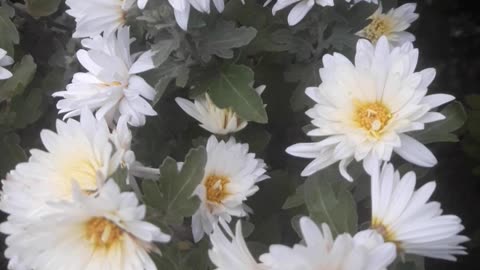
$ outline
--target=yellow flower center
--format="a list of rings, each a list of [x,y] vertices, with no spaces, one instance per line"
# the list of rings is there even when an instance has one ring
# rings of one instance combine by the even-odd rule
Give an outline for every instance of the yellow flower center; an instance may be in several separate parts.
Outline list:
[[[211,174],[206,179],[204,184],[206,188],[206,196],[208,201],[210,202],[217,203],[221,203],[225,197],[227,197],[229,194],[226,188],[226,186],[230,181],[228,177]]]
[[[382,134],[384,128],[388,123],[392,117],[390,110],[381,102],[368,102],[364,103],[360,102],[355,103],[354,120],[358,125],[358,126],[368,131],[369,135],[373,137],[378,139]]]
[[[102,165],[95,160],[88,156],[84,156],[80,154],[80,155],[71,157],[64,160],[59,167],[59,179],[58,179],[61,190],[61,197],[64,199],[70,199],[72,195],[72,181],[75,181],[79,186],[81,190],[87,193],[93,192],[97,190],[97,172],[101,169]]]
[[[402,250],[400,241],[397,240],[396,237],[395,233],[390,229],[388,225],[383,224],[381,220],[377,218],[373,217],[372,222],[371,228],[379,233],[379,234],[383,236],[385,242],[389,242],[395,244],[397,248],[398,252]]]
[[[119,242],[122,238],[124,233],[122,229],[110,221],[102,217],[94,217],[87,222],[85,227],[87,240],[96,248],[109,249],[113,245]]]
[[[385,16],[376,16],[373,18],[371,23],[364,29],[365,37],[371,41],[372,43],[376,43],[381,36],[390,34],[392,31],[392,24],[389,19]]]

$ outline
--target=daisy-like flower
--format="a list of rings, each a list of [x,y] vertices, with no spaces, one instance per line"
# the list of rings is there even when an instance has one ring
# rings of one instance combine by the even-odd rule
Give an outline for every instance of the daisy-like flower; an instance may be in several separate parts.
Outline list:
[[[4,80],[9,78],[12,77],[12,73],[6,69],[5,70],[4,66],[8,66],[14,63],[13,59],[9,56],[8,56],[6,51],[1,48],[0,49],[0,80]]]
[[[267,270],[266,266],[260,264],[254,259],[247,246],[242,231],[241,222],[237,221],[235,230],[235,234],[233,234],[228,226],[222,222],[220,223],[222,226],[215,225],[213,232],[210,236],[210,240],[212,244],[212,248],[208,252],[210,259],[217,268],[215,270]],[[227,235],[222,231],[222,227],[227,234]]]
[[[255,154],[248,152],[248,144],[244,144],[236,143],[235,138],[230,138],[227,142],[219,141],[212,135],[208,140],[206,147],[207,155],[207,161],[204,176],[202,181],[194,192],[201,200],[199,208],[192,218],[192,230],[195,242],[199,242],[205,233],[210,234],[220,218],[230,223],[232,216],[243,217],[251,210],[242,202],[259,190],[257,183],[268,178],[263,160],[255,158]]]
[[[113,147],[109,141],[110,133],[106,121],[97,121],[89,110],[83,110],[80,121],[69,119],[66,123],[58,120],[56,124],[57,133],[49,130],[43,130],[40,137],[47,151],[36,149],[31,150],[31,156],[28,162],[18,164],[15,169],[8,173],[3,183],[3,189],[1,193],[0,210],[9,214],[7,221],[1,225],[0,231],[13,237],[18,234],[23,234],[26,225],[37,222],[50,212],[52,208],[46,203],[50,201],[71,200],[73,195],[72,184],[75,181],[80,189],[87,194],[93,194],[118,167],[118,159],[113,158]],[[10,264],[17,265],[23,261],[21,258],[11,257]]]
[[[198,12],[210,14],[210,0],[169,0],[169,2],[172,7],[174,11],[174,15],[178,25],[184,30],[186,31],[188,27],[189,16],[190,12],[190,6],[194,7]],[[224,8],[224,0],[213,0],[215,6],[219,13],[223,12]]]
[[[414,172],[409,172],[401,178],[399,172],[394,170],[393,165],[385,163],[381,170],[378,168],[373,171],[371,183],[372,209],[372,227],[384,236],[385,241],[395,243],[398,251],[402,253],[422,255],[428,257],[456,261],[455,255],[466,255],[465,248],[459,245],[469,240],[466,236],[458,235],[464,228],[459,217],[451,215],[442,215],[441,203],[428,201],[436,187],[435,182],[430,182],[415,191],[416,177]]]
[[[73,38],[92,37],[103,33],[107,36],[111,34],[121,27],[126,24],[126,16],[128,11],[134,4],[136,0],[104,0],[100,1],[96,0],[84,0],[80,1],[76,0],[67,0],[66,3],[69,8],[66,12],[73,17],[74,17],[77,24],[76,30],[73,34]],[[142,9],[144,8],[148,0],[138,0],[138,7]]]
[[[394,47],[400,46],[406,42],[411,42],[415,41],[415,35],[405,31],[419,16],[415,11],[416,7],[416,3],[407,3],[395,9],[391,9],[385,14],[382,13],[382,9],[381,5],[376,12],[370,17],[371,23],[356,34],[360,36],[369,39],[372,43],[376,43],[381,36],[386,36],[391,46]]]
[[[117,35],[99,36],[85,40],[81,43],[91,50],[78,50],[77,55],[78,59],[82,65],[88,72],[75,74],[71,84],[67,85],[66,90],[54,93],[55,97],[64,97],[56,103],[60,113],[66,113],[65,118],[79,115],[84,106],[95,112],[97,119],[105,118],[109,124],[123,115],[127,116],[128,123],[133,126],[141,126],[145,124],[147,116],[152,116],[157,114],[146,100],[153,100],[156,92],[146,81],[137,74],[154,68],[151,51],[145,52],[137,58],[130,54],[130,41],[129,28],[120,28]]]
[[[422,167],[432,167],[438,162],[428,148],[405,133],[411,131],[424,129],[424,124],[444,119],[442,114],[430,110],[454,99],[453,96],[442,94],[426,95],[428,87],[435,77],[435,69],[429,68],[415,73],[418,56],[418,50],[410,43],[391,49],[386,38],[382,36],[375,46],[366,40],[358,40],[354,64],[344,56],[338,53],[323,56],[324,67],[319,70],[322,83],[319,87],[308,87],[305,93],[317,103],[313,108],[307,111],[307,115],[313,119],[312,123],[316,128],[306,133],[310,136],[327,137],[318,142],[297,144],[289,147],[286,152],[295,156],[314,159],[302,172],[302,176],[308,176],[338,161],[341,173],[347,180],[353,180],[345,169],[352,160],[362,161],[367,172],[376,166],[380,160],[389,161],[393,151],[408,161]]]
[[[358,236],[352,237],[348,234],[343,234],[334,239],[327,224],[322,224],[321,229],[309,218],[303,216],[300,220],[301,231],[305,243],[296,245],[292,248],[281,245],[274,245],[270,246],[269,253],[261,255],[260,259],[269,269],[276,270],[310,270],[325,269],[348,270],[385,270],[392,263],[396,256],[395,246],[390,243],[383,243],[382,237],[370,231],[368,237],[365,232]],[[368,238],[368,242],[364,241]]]
[[[189,115],[200,122],[200,126],[211,133],[221,135],[238,132],[247,126],[248,122],[242,119],[230,108],[221,109],[214,104],[208,94],[198,97],[192,102],[183,98],[176,98],[175,100],[180,107]],[[263,85],[256,88],[255,90],[260,96],[266,87]]]
[[[52,212],[39,221],[28,226],[23,233],[8,237],[6,242],[8,246],[6,253],[7,257],[20,253],[25,263],[35,270],[100,270],[107,269],[130,270],[157,270],[156,266],[148,253],[152,251],[159,252],[158,248],[155,247],[154,242],[164,243],[170,241],[170,236],[164,233],[156,226],[145,221],[146,206],[140,205],[134,193],[121,193],[114,181],[110,179],[100,190],[97,196],[89,196],[74,185],[74,195],[72,201],[64,201],[51,204]]]
[[[272,10],[274,16],[278,11],[283,9],[295,3],[296,4],[289,13],[288,18],[288,24],[291,26],[298,24],[306,15],[313,7],[316,4],[322,6],[334,6],[334,0],[278,0],[273,7]],[[271,1],[269,1],[264,5],[266,5]]]

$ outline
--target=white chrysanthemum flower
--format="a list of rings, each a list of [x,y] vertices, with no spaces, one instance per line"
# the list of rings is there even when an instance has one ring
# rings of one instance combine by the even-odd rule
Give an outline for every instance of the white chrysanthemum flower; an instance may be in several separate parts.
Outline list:
[[[396,256],[395,245],[388,243],[383,243],[383,239],[377,234],[370,232],[367,237],[364,232],[358,237],[352,237],[348,234],[342,234],[333,239],[331,232],[327,224],[322,224],[321,230],[310,218],[304,217],[300,219],[301,230],[305,244],[296,244],[293,248],[281,245],[271,245],[269,253],[261,255],[260,259],[269,269],[276,270],[312,270],[325,269],[348,270],[385,270],[392,263]],[[364,243],[367,238],[368,242]]]
[[[100,1],[96,0],[66,0],[66,5],[70,8],[65,12],[73,17],[74,17],[77,24],[76,30],[73,34],[73,38],[92,37],[102,33],[107,36],[113,33],[125,24],[128,10],[132,7],[136,0],[104,0]],[[144,8],[148,0],[138,0],[138,7],[142,9]]]
[[[169,2],[172,7],[174,11],[174,15],[178,25],[184,30],[187,30],[190,12],[190,6],[191,6],[201,13],[205,13],[210,14],[210,0],[169,0]],[[212,0],[219,13],[223,12],[224,8],[224,0]]]
[[[419,17],[417,13],[415,13],[416,5],[415,3],[407,3],[395,9],[392,9],[385,14],[382,13],[382,8],[380,5],[378,10],[370,17],[371,23],[356,34],[360,36],[369,39],[372,43],[376,43],[381,36],[386,36],[391,46],[394,47],[400,46],[405,43],[415,41],[415,36],[405,30],[409,28],[412,22],[413,22]]]
[[[306,15],[313,7],[316,4],[322,6],[334,6],[334,0],[278,0],[273,7],[272,10],[274,16],[278,11],[283,9],[295,3],[297,4],[293,7],[288,16],[288,24],[291,26],[298,24]],[[270,2],[268,2],[264,5],[266,5]]]
[[[51,204],[52,212],[43,218],[27,227],[23,233],[8,237],[6,255],[10,256],[20,254],[25,265],[37,270],[100,270],[107,269],[130,270],[157,270],[156,266],[148,253],[152,251],[159,252],[153,242],[170,242],[170,236],[165,234],[156,226],[145,221],[146,206],[140,205],[134,193],[121,193],[115,182],[111,179],[100,190],[97,196],[88,196],[74,184],[74,195],[72,201],[64,201]]]
[[[368,171],[377,164],[379,160],[389,161],[394,151],[406,160],[420,166],[433,167],[437,162],[432,153],[422,144],[404,133],[424,129],[424,124],[444,119],[442,114],[430,110],[454,99],[453,96],[442,94],[426,95],[429,85],[435,77],[435,70],[431,68],[415,72],[419,51],[410,43],[406,43],[401,47],[391,49],[386,38],[382,36],[375,46],[366,40],[358,40],[354,64],[341,54],[325,55],[323,59],[324,67],[319,70],[322,81],[319,87],[308,87],[305,93],[317,103],[313,108],[307,111],[307,115],[312,118],[314,129],[307,133],[310,136],[327,137],[319,142],[297,144],[289,147],[286,152],[295,156],[314,159],[302,172],[302,176],[308,176],[340,160],[340,171],[345,178],[352,181],[345,168],[352,160],[363,161],[364,168]]]
[[[3,183],[0,204],[0,210],[9,214],[7,221],[1,225],[0,231],[13,237],[18,234],[23,234],[24,227],[40,220],[52,210],[47,201],[69,200],[73,197],[72,182],[76,181],[80,189],[89,194],[95,193],[105,180],[110,175],[118,168],[118,159],[113,157],[113,147],[109,141],[110,133],[106,121],[97,121],[89,110],[82,111],[80,122],[70,119],[66,122],[58,120],[56,124],[57,134],[49,130],[43,130],[40,137],[47,151],[36,149],[31,150],[31,156],[28,162],[18,164],[15,169],[8,173]],[[11,266],[22,262],[22,258],[11,258]]]
[[[467,237],[458,235],[464,228],[459,217],[452,215],[442,215],[441,203],[428,201],[436,187],[435,182],[430,182],[415,191],[416,177],[414,172],[409,172],[401,178],[399,172],[394,170],[392,164],[384,164],[382,170],[377,169],[373,171],[371,186],[372,206],[372,227],[384,236],[385,241],[395,243],[399,252],[455,261],[454,255],[461,255],[466,254],[464,247],[460,246],[461,243],[468,241]]]
[[[130,41],[129,28],[120,28],[117,33],[106,37],[98,36],[92,39],[83,40],[83,45],[91,50],[78,50],[77,55],[78,59],[82,65],[88,72],[75,74],[71,84],[67,85],[66,91],[54,92],[54,96],[65,98],[56,103],[60,113],[66,113],[66,118],[78,115],[85,106],[96,113],[97,119],[105,118],[109,124],[123,115],[128,116],[128,123],[133,126],[141,126],[145,124],[147,116],[152,116],[157,114],[146,100],[153,100],[156,92],[146,81],[137,74],[154,68],[151,50],[141,54],[138,58],[130,54]]]
[[[268,178],[263,160],[255,158],[255,154],[248,152],[248,144],[244,144],[236,143],[235,138],[230,138],[227,142],[219,141],[212,135],[208,140],[206,147],[207,155],[207,159],[204,176],[202,181],[194,192],[201,200],[199,208],[192,218],[192,230],[195,242],[197,242],[203,237],[204,233],[210,234],[214,226],[220,218],[230,223],[232,216],[242,217],[247,215],[249,208],[242,202],[258,191],[257,183]]]
[[[183,98],[176,98],[175,100],[180,107],[189,115],[200,122],[200,126],[211,133],[221,135],[238,132],[247,126],[248,122],[242,119],[230,108],[221,109],[214,104],[208,94],[205,94],[198,97],[192,102]],[[265,88],[265,86],[263,85],[256,88],[255,90],[260,96]]]
[[[8,56],[6,51],[0,48],[0,80],[4,80],[9,78],[12,77],[12,73],[3,67],[6,66],[8,66],[14,63],[14,60],[9,56]]]
[[[241,222],[237,221],[234,235],[227,224],[220,223],[222,226],[215,225],[213,232],[210,236],[210,239],[212,246],[208,253],[211,260],[216,267],[216,270],[267,270],[266,266],[257,263],[250,252],[246,244],[242,231]],[[223,233],[221,226],[227,234],[227,236]]]

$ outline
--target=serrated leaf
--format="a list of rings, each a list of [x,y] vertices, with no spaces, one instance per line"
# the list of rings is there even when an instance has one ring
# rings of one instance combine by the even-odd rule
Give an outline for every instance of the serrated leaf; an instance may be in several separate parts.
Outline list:
[[[58,7],[61,2],[61,0],[26,0],[26,4],[28,13],[34,17],[38,17],[47,16],[52,14],[57,11]]]
[[[411,135],[423,144],[427,144],[437,142],[458,142],[458,136],[452,133],[457,130],[463,126],[467,118],[465,110],[463,106],[460,102],[452,102],[443,109],[440,113],[444,115],[446,119],[430,124],[427,124],[424,130],[412,133]]]
[[[335,235],[346,232],[355,234],[358,220],[356,209],[356,204],[351,193],[344,187],[338,186],[335,188],[325,179],[314,176],[307,178],[305,185],[305,202],[311,217],[317,224],[326,223],[330,226],[330,228]]]
[[[253,40],[257,33],[256,29],[252,27],[237,27],[234,22],[221,20],[217,20],[213,28],[206,29],[202,34],[197,37],[198,51],[203,61],[208,62],[213,54],[221,58],[229,59],[233,58],[233,48],[239,48],[248,44]]]
[[[0,102],[7,99],[11,98],[22,93],[34,77],[36,70],[36,65],[33,59],[30,55],[25,55],[20,62],[16,63],[12,70],[13,76],[4,82],[0,87]]]
[[[152,45],[152,50],[155,54],[154,53],[153,59],[155,66],[159,66],[165,62],[173,51],[179,47],[179,43],[178,40],[170,39],[172,40],[162,40]]]
[[[228,65],[220,70],[218,75],[214,80],[209,83],[209,94],[213,102],[220,108],[231,108],[242,118],[247,121],[254,121],[260,123],[268,123],[268,118],[261,97],[256,93],[251,85],[254,79],[253,71],[248,67],[241,65]]]
[[[198,197],[192,197],[194,190],[202,182],[206,160],[206,152],[204,147],[200,147],[195,149],[190,150],[180,171],[178,169],[177,163],[174,159],[167,157],[160,167],[160,177],[159,181],[145,181],[141,184],[144,195],[144,200],[147,205],[158,211],[160,216],[166,224],[178,224],[182,223],[184,217],[189,217],[197,210],[199,202]]]

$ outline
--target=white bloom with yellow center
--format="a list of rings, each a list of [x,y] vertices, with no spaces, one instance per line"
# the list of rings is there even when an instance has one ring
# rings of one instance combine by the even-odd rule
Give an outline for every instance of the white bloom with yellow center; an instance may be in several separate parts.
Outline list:
[[[220,223],[222,226],[215,225],[213,232],[210,236],[210,240],[212,244],[212,248],[208,252],[210,259],[217,268],[215,270],[267,270],[266,266],[260,264],[254,259],[247,246],[242,231],[241,222],[237,221],[234,235],[227,224]],[[221,230],[223,229],[227,235]]]
[[[113,148],[109,140],[110,134],[107,124],[103,121],[97,121],[89,110],[83,110],[80,122],[70,119],[66,122],[58,120],[56,124],[57,134],[49,130],[43,130],[40,137],[47,151],[36,149],[31,150],[31,156],[28,162],[18,164],[15,169],[8,173],[3,183],[3,189],[1,195],[0,210],[9,214],[7,221],[2,224],[0,229],[4,233],[13,236],[24,233],[23,228],[29,224],[37,222],[50,212],[52,208],[46,203],[50,201],[72,200],[72,182],[76,182],[81,190],[88,194],[94,194],[109,175],[113,173],[118,167],[118,159],[112,157]],[[11,264],[15,265],[17,261],[22,262],[21,258],[11,258]]]
[[[397,8],[389,10],[387,13],[383,14],[381,5],[379,8],[370,18],[371,20],[370,24],[356,34],[360,36],[369,39],[372,43],[376,43],[381,36],[386,36],[391,46],[394,47],[400,46],[405,43],[415,41],[415,36],[405,30],[409,28],[411,24],[419,17],[417,13],[415,13],[416,5],[415,3],[407,3]]]
[[[401,178],[400,173],[394,170],[392,164],[384,164],[381,170],[377,167],[372,173],[371,184],[372,208],[372,227],[384,236],[385,241],[394,243],[401,253],[413,254],[448,260],[456,260],[455,255],[461,255],[466,254],[464,247],[460,246],[461,243],[468,241],[467,237],[458,235],[464,228],[459,217],[452,215],[442,215],[441,203],[428,201],[436,187],[435,182],[430,182],[415,191],[416,177],[414,172],[409,172]]]
[[[65,12],[73,17],[74,17],[77,24],[76,30],[73,34],[74,38],[92,37],[102,33],[107,36],[113,33],[125,24],[128,10],[133,6],[136,0],[104,0],[100,1],[96,0],[66,0],[66,5],[70,8]],[[148,0],[138,0],[138,6],[142,9],[144,8]]]
[[[314,159],[302,172],[302,176],[308,176],[338,161],[341,173],[348,180],[353,181],[345,169],[352,160],[363,161],[364,168],[369,171],[381,160],[389,161],[393,151],[408,161],[422,167],[432,167],[438,162],[428,148],[405,133],[410,131],[423,130],[425,124],[444,119],[442,114],[430,110],[454,99],[451,95],[442,94],[426,95],[428,87],[435,77],[435,70],[431,68],[415,72],[419,51],[410,43],[391,49],[386,38],[382,36],[375,46],[366,40],[358,40],[354,64],[341,54],[325,55],[323,61],[324,67],[319,70],[322,82],[319,87],[308,87],[305,93],[317,103],[313,108],[307,111],[307,115],[313,119],[312,124],[316,127],[307,133],[310,136],[325,138],[319,142],[295,144],[286,149],[288,153],[295,156]]]
[[[207,93],[198,97],[192,102],[183,98],[176,98],[175,100],[180,107],[189,115],[200,122],[200,126],[213,134],[224,135],[237,132],[241,130],[247,126],[248,122],[242,119],[230,108],[225,108],[223,109],[216,106]],[[256,88],[255,90],[260,96],[266,87],[263,85]]]
[[[146,81],[137,74],[154,68],[151,51],[146,52],[137,57],[130,54],[130,41],[129,28],[120,28],[117,33],[106,37],[98,36],[91,39],[82,40],[82,44],[91,50],[78,50],[77,55],[78,59],[82,65],[88,72],[75,74],[71,84],[67,85],[66,91],[54,92],[54,96],[64,98],[56,103],[60,113],[65,113],[66,118],[79,115],[84,106],[95,112],[97,119],[105,118],[109,124],[123,115],[127,116],[129,124],[133,126],[141,126],[145,124],[147,116],[157,115],[147,100],[154,100],[156,92]]]
[[[190,6],[194,7],[198,12],[209,14],[210,12],[210,0],[168,0],[174,11],[174,15],[178,25],[184,30],[187,30],[190,12]],[[219,13],[223,12],[224,8],[224,0],[213,0],[215,6]]]
[[[100,190],[97,196],[90,196],[84,193],[74,185],[74,195],[72,201],[64,201],[51,204],[52,212],[39,221],[28,226],[23,233],[8,237],[6,255],[11,256],[17,254],[21,254],[24,264],[35,270],[102,270],[106,269],[127,270],[157,270],[156,266],[148,253],[152,251],[159,252],[158,248],[155,247],[154,242],[170,242],[170,236],[165,234],[156,226],[145,221],[146,206],[140,205],[134,193],[121,193],[114,181],[110,179]]]
[[[13,59],[9,56],[8,56],[6,51],[1,48],[0,49],[0,80],[4,80],[9,78],[12,77],[12,73],[6,69],[5,70],[4,66],[8,66],[14,63]]]
[[[212,135],[208,140],[206,147],[207,155],[207,159],[204,176],[202,181],[194,192],[201,200],[199,208],[192,218],[192,230],[195,242],[199,242],[205,233],[210,234],[220,218],[230,223],[232,216],[242,217],[247,215],[249,208],[242,203],[248,198],[259,190],[257,183],[268,178],[263,160],[255,158],[255,154],[248,152],[248,144],[244,144],[236,143],[235,138],[230,138],[227,142],[219,141]]]
[[[261,255],[260,259],[269,269],[276,270],[312,270],[325,269],[348,270],[386,270],[389,265],[393,262],[396,256],[395,245],[388,243],[384,243],[382,237],[372,232],[367,233],[362,233],[358,236],[353,237],[348,234],[342,234],[333,239],[330,229],[327,224],[322,224],[321,229],[310,219],[303,216],[300,220],[300,226],[304,242],[301,244],[297,244],[292,248],[282,245],[270,245],[269,253]]]

